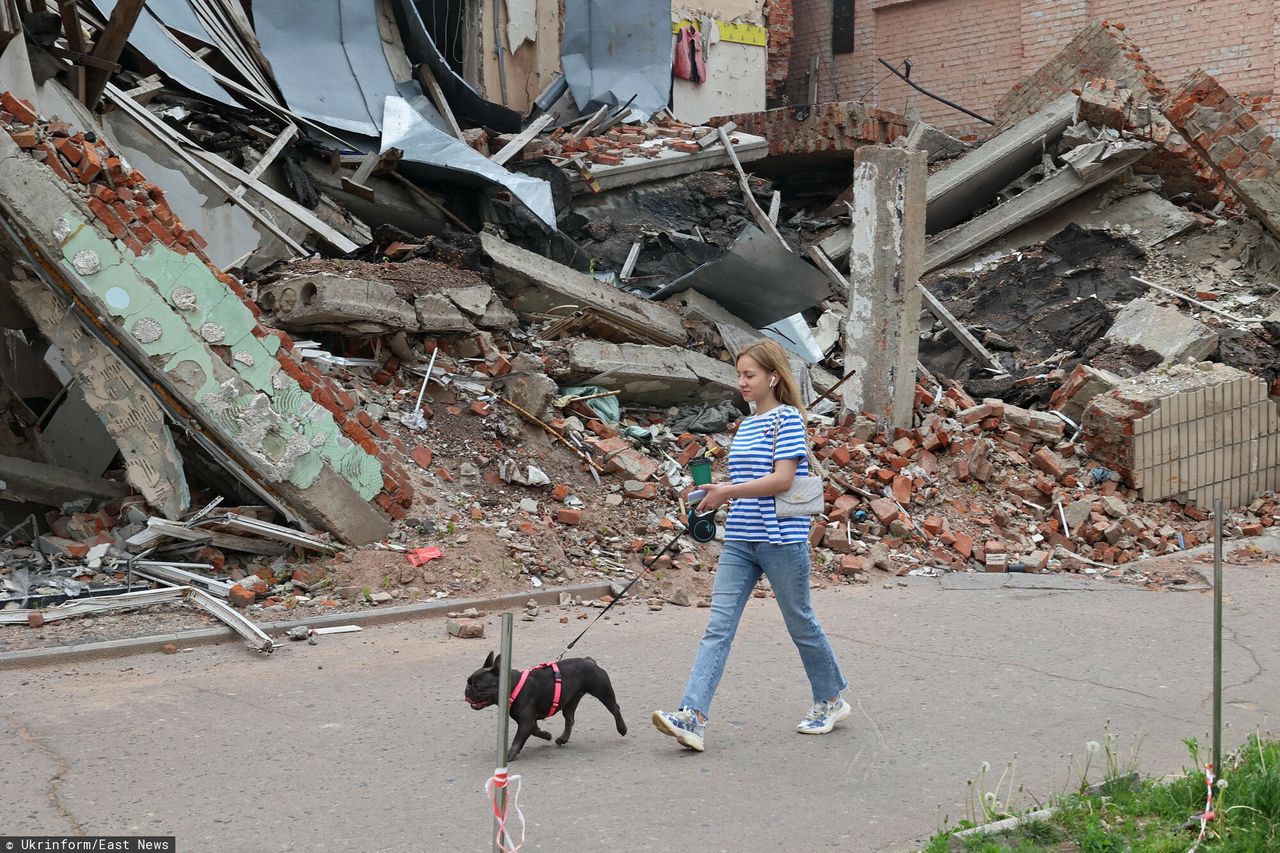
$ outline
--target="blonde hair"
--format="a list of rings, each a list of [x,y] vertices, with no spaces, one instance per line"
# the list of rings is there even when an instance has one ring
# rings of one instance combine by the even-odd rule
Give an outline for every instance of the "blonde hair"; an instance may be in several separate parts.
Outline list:
[[[807,421],[807,411],[800,394],[798,385],[790,369],[788,355],[781,345],[770,339],[762,339],[745,347],[738,353],[735,364],[744,357],[749,357],[767,372],[776,373],[779,377],[777,385],[773,387],[775,396],[781,404],[793,406],[799,411],[803,419]]]

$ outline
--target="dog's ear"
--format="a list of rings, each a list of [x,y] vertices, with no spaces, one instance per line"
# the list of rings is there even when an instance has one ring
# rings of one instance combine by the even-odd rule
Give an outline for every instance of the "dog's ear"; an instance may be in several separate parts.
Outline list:
[[[495,653],[491,651],[488,655],[484,664],[483,668],[489,669],[493,668],[495,660]]]
[[[491,665],[489,668],[496,673],[500,672],[502,664],[501,654],[494,656],[493,657]]]

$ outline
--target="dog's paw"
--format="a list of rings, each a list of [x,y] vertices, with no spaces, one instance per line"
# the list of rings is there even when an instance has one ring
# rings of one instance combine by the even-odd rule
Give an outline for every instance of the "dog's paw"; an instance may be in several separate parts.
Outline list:
[[[556,738],[555,742],[558,746],[562,746],[566,744],[570,740],[566,737],[563,736]]]
[[[534,736],[544,740],[551,740],[552,737],[551,733],[542,730],[538,730],[533,732]]]

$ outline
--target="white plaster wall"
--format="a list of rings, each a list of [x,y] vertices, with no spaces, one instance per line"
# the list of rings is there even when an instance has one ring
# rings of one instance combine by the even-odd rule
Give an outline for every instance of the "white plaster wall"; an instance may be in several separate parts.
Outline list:
[[[716,42],[706,52],[707,82],[699,84],[677,78],[673,79],[672,110],[677,119],[700,125],[710,117],[745,112],[763,111],[766,107],[766,93],[767,47],[726,42]]]
[[[711,17],[719,20],[763,24],[763,16],[764,0],[697,0],[693,3],[672,3],[673,20],[690,19],[698,19],[704,17]]]

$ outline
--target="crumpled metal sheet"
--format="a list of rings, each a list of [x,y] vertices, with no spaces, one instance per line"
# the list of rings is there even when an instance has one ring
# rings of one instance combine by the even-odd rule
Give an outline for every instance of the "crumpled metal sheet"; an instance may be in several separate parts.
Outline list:
[[[166,26],[190,36],[212,46],[218,45],[195,13],[188,0],[147,0],[146,8]]]
[[[398,0],[395,8],[409,58],[416,64],[424,64],[429,67],[456,117],[504,133],[518,133],[522,129],[522,117],[518,112],[487,100],[464,79],[454,71],[436,45],[426,27],[422,16],[414,0]]]
[[[177,45],[165,31],[159,20],[146,10],[139,16],[127,41],[167,76],[189,90],[217,102],[238,108],[242,106],[215,79]],[[109,18],[116,4],[115,0],[92,0],[103,17]],[[175,29],[183,29],[178,24]],[[208,38],[207,32],[202,38]]]
[[[692,288],[712,299],[754,328],[761,329],[775,324],[786,325],[786,332],[794,336],[793,323],[780,324],[799,312],[818,304],[833,295],[830,285],[823,274],[753,225],[747,225],[729,250],[718,258],[703,264],[664,287],[650,298],[659,299]]]
[[[552,197],[551,185],[546,181],[506,170],[466,144],[433,126],[405,100],[398,96],[386,97],[383,118],[382,151],[394,147],[404,151],[400,171],[412,174],[413,165],[421,166],[431,178],[431,172],[446,172],[441,177],[454,182],[471,182],[477,185],[496,183],[505,187],[539,219],[554,231],[556,227],[556,217]]]
[[[255,30],[285,100],[293,112],[331,127],[372,137],[380,134],[383,104],[388,96],[397,94],[397,86],[384,55],[373,2],[355,0],[308,0],[304,9],[290,0],[255,0],[253,8]]]
[[[630,109],[643,120],[667,105],[670,97],[672,71],[671,0],[564,0],[564,33],[561,49],[562,67],[578,108],[585,112],[592,106],[624,104],[634,96]]]

